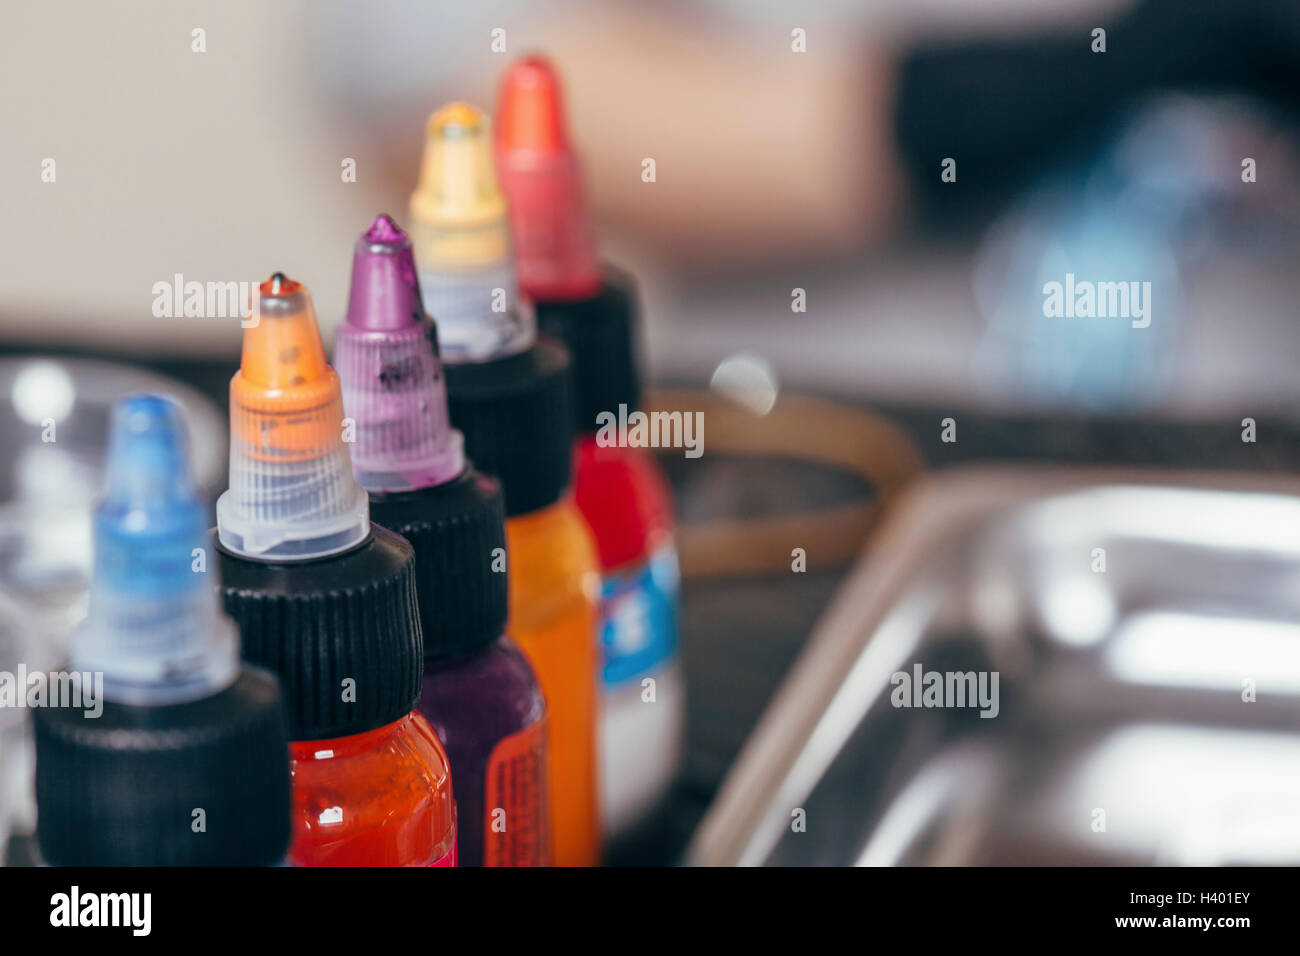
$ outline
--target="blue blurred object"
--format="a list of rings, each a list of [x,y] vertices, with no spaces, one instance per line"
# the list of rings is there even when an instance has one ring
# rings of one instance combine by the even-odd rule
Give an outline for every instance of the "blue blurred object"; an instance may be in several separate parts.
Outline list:
[[[190,571],[192,549],[202,547],[206,528],[205,511],[191,473],[186,435],[179,405],[156,395],[136,395],[125,398],[115,411],[108,454],[106,492],[95,512],[95,583],[98,588],[145,598],[165,597],[204,587],[205,580]]]
[[[988,328],[975,360],[975,373],[983,391],[1021,404],[1124,416],[1138,415],[1162,397],[1176,358],[1184,309],[1184,272],[1214,252],[1229,230],[1222,228],[1239,168],[1224,110],[1196,99],[1163,99],[1142,109],[1084,170],[1070,165],[1033,189],[1019,205],[990,229],[977,255],[973,288]],[[1085,317],[1044,314],[1049,283],[1137,283],[1132,290],[1150,289],[1146,315],[1093,315]]]
[[[104,673],[105,697],[127,704],[163,704],[195,699],[215,692],[233,681],[238,665],[237,642],[232,624],[219,612],[214,582],[207,571],[207,514],[191,470],[185,425],[179,405],[156,395],[134,395],[124,399],[114,411],[108,456],[106,492],[94,515],[95,555],[87,621],[70,641],[70,658],[75,671]]]

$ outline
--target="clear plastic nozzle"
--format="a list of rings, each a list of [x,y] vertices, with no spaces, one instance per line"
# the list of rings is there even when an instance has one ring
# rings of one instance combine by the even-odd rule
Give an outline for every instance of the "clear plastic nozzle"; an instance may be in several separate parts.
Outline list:
[[[233,682],[238,669],[238,637],[233,623],[220,612],[214,578],[216,571],[207,554],[206,516],[190,466],[187,436],[180,407],[159,396],[137,395],[123,399],[114,412],[107,467],[107,487],[94,518],[95,554],[87,620],[70,640],[70,663],[76,672],[103,672],[105,698],[132,705],[164,705],[212,695]]]
[[[369,534],[368,495],[353,477],[348,445],[355,424],[345,421],[338,377],[327,361],[307,287],[278,273],[261,284],[259,321],[245,329],[240,369],[232,379],[230,394],[231,435],[230,487],[217,501],[218,532],[222,546],[242,556],[269,561],[307,560],[337,553],[361,543]]]
[[[488,118],[482,111],[463,103],[453,103],[435,112],[428,121],[419,183],[410,200],[411,232],[424,302],[438,324],[443,355],[449,362],[485,361],[520,352],[531,346],[537,337],[532,309],[519,294],[510,249],[506,202],[497,182]]]
[[[348,313],[336,332],[334,357],[342,388],[344,410],[357,426],[351,459],[357,480],[369,491],[401,491],[435,486],[455,478],[464,468],[463,437],[450,423],[445,382],[438,352],[436,331],[425,315],[417,282],[411,241],[389,216],[380,215],[355,245]]]

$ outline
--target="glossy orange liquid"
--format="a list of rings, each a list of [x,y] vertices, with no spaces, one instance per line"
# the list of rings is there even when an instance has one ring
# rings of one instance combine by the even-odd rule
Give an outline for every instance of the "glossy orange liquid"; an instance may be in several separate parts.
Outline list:
[[[445,752],[427,719],[415,712],[395,722],[365,733],[334,739],[291,742],[290,747],[295,835],[288,860],[295,866],[429,866],[444,859],[455,850],[456,830],[450,770]]]
[[[509,573],[509,632],[531,662],[549,708],[549,800],[554,863],[564,866],[589,866],[599,864],[601,831],[597,792],[598,692],[599,657],[596,636],[600,569],[589,529],[568,496],[553,506],[506,520]]]

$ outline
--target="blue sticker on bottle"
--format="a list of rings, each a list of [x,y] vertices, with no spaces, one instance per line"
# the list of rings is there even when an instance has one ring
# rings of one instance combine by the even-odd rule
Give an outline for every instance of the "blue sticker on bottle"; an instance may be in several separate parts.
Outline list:
[[[676,652],[677,622],[677,604],[680,579],[676,553],[670,544],[659,549],[644,563],[628,571],[607,575],[603,581],[601,635],[603,651],[603,680],[606,687],[611,688],[655,671],[672,659]]]

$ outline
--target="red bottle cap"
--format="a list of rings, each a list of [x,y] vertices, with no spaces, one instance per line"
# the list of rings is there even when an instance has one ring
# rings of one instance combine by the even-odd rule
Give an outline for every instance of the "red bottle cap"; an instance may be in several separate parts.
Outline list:
[[[524,293],[539,302],[575,300],[593,296],[601,286],[600,271],[581,188],[579,165],[567,137],[559,80],[552,66],[544,58],[533,56],[515,61],[502,77],[495,125],[498,176],[509,203],[519,283]]]

